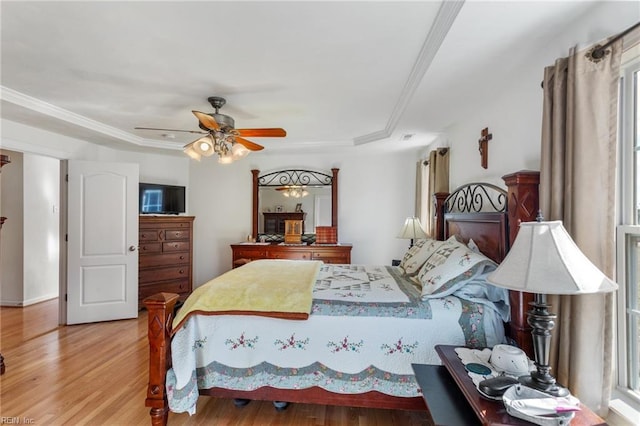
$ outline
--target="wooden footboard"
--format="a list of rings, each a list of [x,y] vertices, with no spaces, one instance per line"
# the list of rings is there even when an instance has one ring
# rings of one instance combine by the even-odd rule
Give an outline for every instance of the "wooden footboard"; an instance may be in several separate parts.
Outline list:
[[[150,408],[151,425],[166,425],[169,411],[165,385],[167,372],[171,366],[171,333],[174,314],[174,308],[179,296],[171,293],[159,293],[143,300],[148,312],[148,336],[150,353],[149,358],[149,380],[145,405]]]
[[[147,394],[145,405],[150,408],[151,424],[157,426],[167,424],[169,410],[165,384],[167,371],[171,368],[171,341],[172,323],[174,316],[174,309],[179,296],[171,293],[160,293],[143,300],[148,312],[149,370],[149,378]],[[299,390],[285,390],[266,387],[252,391],[239,391],[217,388],[200,390],[200,394],[225,398],[312,403],[329,405],[409,410],[426,410],[426,405],[421,397],[404,398],[400,397],[394,397],[373,391],[362,394],[350,395],[337,394],[318,388],[314,388]]]

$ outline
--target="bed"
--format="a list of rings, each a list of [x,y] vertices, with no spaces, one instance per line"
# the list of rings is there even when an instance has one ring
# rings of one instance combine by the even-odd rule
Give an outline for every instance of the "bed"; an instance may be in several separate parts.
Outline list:
[[[206,314],[201,306],[195,306],[193,315],[187,312],[191,308],[189,300],[174,319],[175,294],[161,293],[144,301],[149,313],[150,370],[146,405],[151,408],[151,424],[166,424],[169,408],[175,411],[192,411],[199,394],[238,399],[250,399],[398,409],[426,409],[410,369],[411,362],[440,364],[433,348],[436,343],[482,347],[499,343],[507,335],[527,350],[527,327],[524,318],[525,295],[514,294],[493,295],[479,304],[477,291],[468,292],[506,253],[520,221],[532,221],[537,210],[537,172],[520,172],[504,177],[508,190],[485,184],[468,184],[449,194],[437,194],[437,242],[427,258],[432,260],[428,268],[412,266],[412,257],[408,252],[400,267],[376,265],[317,265],[313,262],[292,261],[301,269],[304,262],[314,269],[312,280],[304,285],[310,291],[300,295],[306,307],[284,308],[269,306],[257,313],[241,304],[218,307],[216,313]],[[249,264],[216,278],[213,286],[201,286],[193,293],[223,288],[229,279],[229,288],[244,280],[243,274],[269,275],[256,268],[276,266],[259,264],[263,261]],[[446,262],[433,260],[430,254],[461,253],[460,259],[474,258],[463,277],[444,268]],[[455,278],[445,279],[432,290],[424,290],[449,272]],[[277,282],[261,284],[286,292],[293,289],[279,289]],[[511,320],[505,328],[502,320],[510,315]],[[425,248],[419,248],[412,251],[424,255]],[[510,311],[505,312],[506,301],[510,301]],[[222,299],[214,294],[209,296],[211,300]],[[312,313],[304,318],[305,309]]]

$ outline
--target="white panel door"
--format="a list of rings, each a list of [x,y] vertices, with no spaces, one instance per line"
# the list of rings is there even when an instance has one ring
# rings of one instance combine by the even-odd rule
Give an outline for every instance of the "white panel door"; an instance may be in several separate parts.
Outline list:
[[[139,170],[137,164],[91,162],[87,161],[68,161],[67,239],[67,324],[74,324],[133,318],[138,316],[138,188]]]

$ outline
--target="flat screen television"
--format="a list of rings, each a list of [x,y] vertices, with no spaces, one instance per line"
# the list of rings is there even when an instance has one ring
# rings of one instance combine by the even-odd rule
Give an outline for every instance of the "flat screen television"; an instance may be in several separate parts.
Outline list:
[[[159,184],[147,183],[139,183],[139,214],[178,214],[186,212],[185,205],[185,186],[180,186]]]

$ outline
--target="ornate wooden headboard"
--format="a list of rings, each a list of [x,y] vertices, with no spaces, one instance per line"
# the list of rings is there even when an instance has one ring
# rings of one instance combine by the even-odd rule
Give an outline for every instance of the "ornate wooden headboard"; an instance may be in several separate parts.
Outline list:
[[[472,238],[486,256],[498,262],[503,260],[516,236],[521,222],[534,221],[537,215],[539,200],[538,194],[539,171],[522,171],[503,176],[507,188],[506,191],[494,185],[483,183],[475,183],[464,185],[450,193],[436,193],[436,239],[444,240],[453,234],[465,242]],[[512,339],[531,356],[533,356],[531,330],[526,321],[526,314],[529,304],[533,299],[533,294],[510,291],[511,317],[507,332]]]

